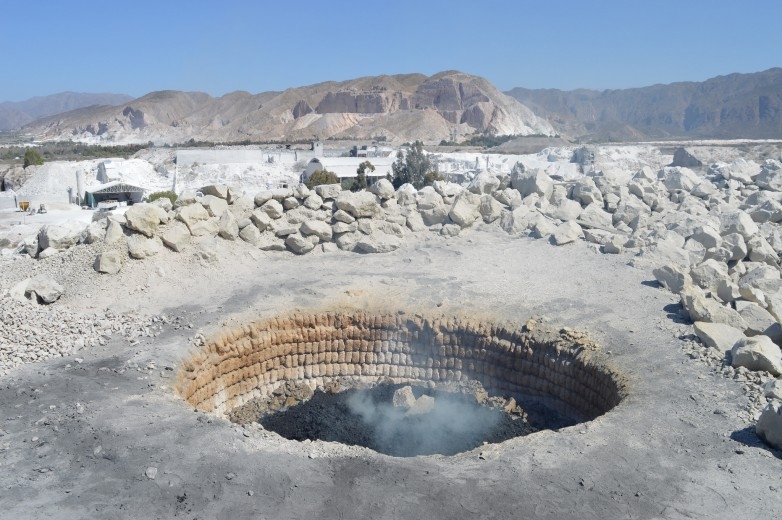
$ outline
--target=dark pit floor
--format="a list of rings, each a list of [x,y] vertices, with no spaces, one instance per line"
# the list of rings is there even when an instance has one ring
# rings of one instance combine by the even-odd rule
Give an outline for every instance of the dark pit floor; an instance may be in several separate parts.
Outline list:
[[[260,423],[268,430],[274,431],[288,439],[301,441],[317,439],[367,447],[378,452],[393,456],[405,457],[436,454],[451,455],[476,448],[486,442],[493,443],[528,434],[538,430],[519,417],[510,415],[499,409],[477,404],[474,394],[438,391],[413,386],[415,397],[419,398],[425,394],[435,399],[430,409],[422,413],[410,413],[406,408],[394,407],[392,401],[394,392],[405,385],[382,384],[369,389],[352,389],[337,393],[317,392],[307,401],[261,418]]]

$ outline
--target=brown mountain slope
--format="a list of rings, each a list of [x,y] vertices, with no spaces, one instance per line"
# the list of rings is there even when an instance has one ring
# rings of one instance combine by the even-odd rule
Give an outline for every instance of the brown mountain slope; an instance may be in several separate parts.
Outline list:
[[[641,140],[655,138],[782,138],[782,68],[774,68],[762,72],[747,74],[733,74],[712,78],[703,82],[685,82],[630,89],[597,91],[587,90],[562,91],[554,89],[513,89],[507,93],[549,120],[561,132],[574,137],[601,140]]]
[[[215,98],[203,93],[171,91],[154,92],[120,106],[83,109],[39,120],[26,126],[24,130],[39,139],[69,139],[92,142],[183,142],[190,139],[226,142],[248,140],[291,140],[321,138],[378,138],[398,142],[420,139],[428,143],[475,133],[506,135],[554,134],[553,128],[516,100],[500,92],[486,79],[449,70],[429,77],[419,74],[367,77],[341,82],[326,82],[285,91],[255,94],[239,91]]]

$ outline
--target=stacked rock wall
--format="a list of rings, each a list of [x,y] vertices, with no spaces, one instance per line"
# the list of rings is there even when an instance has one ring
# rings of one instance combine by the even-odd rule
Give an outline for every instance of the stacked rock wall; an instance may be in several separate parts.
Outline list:
[[[205,347],[183,363],[179,376],[178,391],[185,400],[199,410],[223,413],[257,397],[267,396],[286,380],[304,383],[314,388],[324,388],[334,378],[347,378],[366,383],[390,379],[395,383],[412,382],[450,382],[479,380],[491,394],[538,400],[557,411],[577,420],[593,419],[614,407],[624,396],[624,387],[619,377],[596,359],[589,345],[564,335],[528,332],[490,323],[454,318],[426,318],[418,315],[322,313],[273,318],[223,332],[206,343]]]

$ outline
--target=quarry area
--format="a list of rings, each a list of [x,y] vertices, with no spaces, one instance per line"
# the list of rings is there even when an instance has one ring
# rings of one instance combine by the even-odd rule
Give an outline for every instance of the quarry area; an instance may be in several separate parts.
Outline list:
[[[4,168],[0,206],[0,426],[0,505],[7,518],[737,518],[782,516],[782,143],[769,141],[693,141],[548,147],[530,155],[426,150],[442,178],[421,189],[387,180],[397,148],[376,146],[348,155],[317,142],[310,147],[147,148],[127,159],[107,158]],[[349,179],[363,160],[374,164],[367,189],[351,191],[338,184],[302,185],[312,161]],[[174,191],[177,200],[145,198],[157,191]],[[297,118],[306,118],[314,107],[301,105]]]

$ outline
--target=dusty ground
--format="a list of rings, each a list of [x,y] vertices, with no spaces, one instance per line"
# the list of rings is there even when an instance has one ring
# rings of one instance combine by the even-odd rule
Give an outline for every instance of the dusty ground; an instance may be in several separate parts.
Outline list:
[[[410,243],[394,253],[367,256],[340,252],[296,257],[286,253],[262,253],[240,244],[222,244],[216,265],[200,264],[187,255],[166,251],[145,261],[131,262],[115,277],[87,274],[55,304],[75,309],[105,308],[179,317],[159,335],[132,346],[120,338],[78,356],[22,366],[0,380],[0,510],[4,518],[608,518],[776,518],[782,516],[782,456],[759,442],[750,424],[738,418],[748,403],[740,384],[685,356],[691,327],[679,322],[677,297],[654,286],[650,272],[626,265],[630,257],[599,255],[582,242],[558,248],[539,240],[515,239],[498,230],[474,230],[454,239]],[[298,309],[310,310],[346,307],[467,314],[524,322],[531,314],[544,315],[552,322],[589,331],[609,354],[614,366],[630,378],[630,395],[616,409],[592,422],[557,431],[545,431],[449,457],[391,458],[364,449],[319,442],[298,443],[258,429],[237,427],[221,417],[194,412],[171,391],[177,363],[192,350],[191,340],[197,332],[210,333],[226,323]],[[68,267],[88,271],[89,265]]]

